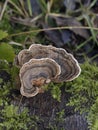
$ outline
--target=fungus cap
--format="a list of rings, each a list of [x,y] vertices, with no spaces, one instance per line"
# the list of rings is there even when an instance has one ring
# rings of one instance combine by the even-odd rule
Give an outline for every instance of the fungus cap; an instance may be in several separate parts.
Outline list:
[[[33,44],[28,48],[30,49],[25,49],[21,51],[20,52],[17,57],[18,65],[21,67],[20,72],[21,88],[20,90],[22,95],[27,97],[31,97],[34,96],[42,91],[42,85],[52,82],[50,81],[55,82],[57,83],[69,81],[73,80],[78,77],[81,72],[81,69],[78,62],[74,57],[73,55],[69,53],[65,50],[61,48],[57,48],[50,45],[47,46],[39,44]]]
[[[81,71],[81,69],[79,65],[77,60],[75,59],[73,55],[69,53],[65,50],[61,48],[57,48],[50,45],[47,46],[39,44],[32,44],[29,49],[30,52],[32,52],[32,58],[40,59],[41,58],[46,58],[46,57],[50,58],[54,60],[60,65],[61,69],[61,74],[59,75],[58,76],[54,81],[55,82],[60,82],[69,81],[73,80],[78,77]]]
[[[41,89],[41,87],[46,84],[51,82],[51,80],[55,79],[61,72],[60,66],[52,59],[48,58],[43,58],[39,59],[32,59],[28,62],[25,63],[20,70],[20,74],[19,74],[21,82],[21,87],[20,91],[22,95],[28,97],[32,97],[36,95],[41,92],[42,87]]]
[[[25,50],[21,50],[17,56],[16,59],[17,57],[16,61],[17,59],[16,65],[21,67],[23,64],[27,62],[31,59],[32,59],[32,52],[31,52],[27,49],[23,49]]]

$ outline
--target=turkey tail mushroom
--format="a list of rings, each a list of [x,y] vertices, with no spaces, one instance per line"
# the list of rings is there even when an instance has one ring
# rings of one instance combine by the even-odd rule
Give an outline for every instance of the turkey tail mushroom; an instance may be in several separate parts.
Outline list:
[[[15,62],[17,66],[21,67],[23,64],[27,62],[31,59],[32,59],[32,52],[31,52],[27,49],[23,49],[25,50],[20,51],[15,60],[17,61]]]
[[[28,62],[25,63],[20,70],[20,76],[19,74],[21,82],[21,87],[20,91],[22,95],[28,97],[32,97],[36,95],[42,91],[42,86],[51,82],[51,80],[52,80],[58,76],[61,72],[60,66],[52,59],[48,58],[44,58],[40,59],[32,59]]]
[[[69,81],[73,80],[78,77],[81,72],[81,69],[79,65],[77,60],[75,59],[73,55],[69,53],[65,50],[61,48],[57,48],[50,45],[47,46],[39,44],[33,44],[28,48],[30,49],[25,49],[21,51],[20,52],[17,57],[17,65],[21,67],[20,71],[21,87],[21,94],[27,97],[31,97],[41,92],[42,88],[43,85],[52,81],[57,83]]]
[[[58,83],[60,82],[69,81],[73,80],[78,77],[81,71],[81,69],[79,65],[77,60],[74,58],[72,54],[65,52],[67,51],[61,48],[57,48],[50,45],[46,46],[44,44],[44,46],[40,44],[32,44],[29,49],[30,52],[32,52],[32,58],[40,59],[41,58],[46,58],[46,57],[50,58],[54,60],[60,65],[61,69],[61,74],[57,76],[59,77],[55,78],[54,82],[58,82]]]

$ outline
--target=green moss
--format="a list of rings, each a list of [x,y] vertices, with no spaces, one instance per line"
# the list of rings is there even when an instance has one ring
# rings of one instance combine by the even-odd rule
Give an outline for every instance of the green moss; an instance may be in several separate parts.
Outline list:
[[[37,128],[36,119],[38,118],[32,117],[30,117],[28,113],[28,109],[25,108],[20,114],[18,111],[19,108],[13,105],[9,105],[7,104],[3,107],[5,108],[0,111],[0,112],[2,120],[0,124],[0,128],[1,130],[5,129],[10,130],[12,129],[17,130],[29,130],[34,127],[35,130]]]
[[[98,66],[96,64],[92,64],[88,62],[87,62],[81,65],[81,67],[82,71],[79,77],[73,81],[71,82],[66,83],[67,89],[66,87],[66,91],[70,92],[72,95],[71,99],[70,97],[70,101],[69,105],[74,105],[76,106],[76,110],[77,109],[81,108],[82,111],[83,109],[86,110],[88,109],[89,110],[91,105],[94,103],[98,94],[98,79],[97,81],[98,75]]]
[[[57,83],[50,83],[47,87],[48,90],[50,90],[52,97],[58,101],[59,103],[61,100],[61,88],[63,84],[64,83],[59,84]]]
[[[89,128],[92,130],[98,130],[98,96],[97,99],[96,99],[94,104],[92,105],[89,113],[88,116]]]
[[[89,125],[89,126],[91,129],[92,130],[98,130],[98,124],[97,126],[98,122],[98,68],[97,64],[94,63],[92,64],[88,62],[85,62],[85,63],[81,65],[82,72],[81,74],[78,78],[71,82],[66,83],[66,91],[72,94],[72,96],[71,96],[68,104],[67,105],[73,106],[75,107],[75,111],[79,111],[78,110],[82,113],[84,112],[85,114],[87,111],[88,115],[87,117]]]

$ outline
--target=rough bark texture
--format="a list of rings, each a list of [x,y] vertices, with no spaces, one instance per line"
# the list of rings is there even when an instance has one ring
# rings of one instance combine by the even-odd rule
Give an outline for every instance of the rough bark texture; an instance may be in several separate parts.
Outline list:
[[[41,120],[37,122],[38,126],[38,130],[55,130],[55,127],[57,128],[56,130],[89,130],[88,127],[87,121],[85,117],[85,115],[80,115],[79,113],[75,113],[73,107],[66,106],[66,104],[68,101],[70,96],[69,94],[65,92],[64,87],[62,90],[61,102],[59,102],[52,98],[50,93],[49,92],[49,91],[42,94],[38,94],[37,96],[31,98],[27,98],[23,97],[23,99],[22,103],[20,107],[20,111],[25,107],[27,107],[29,109],[30,115],[38,115]],[[63,110],[64,110],[64,113],[63,118],[59,119],[57,113]],[[15,101],[13,103],[15,104],[20,103]]]

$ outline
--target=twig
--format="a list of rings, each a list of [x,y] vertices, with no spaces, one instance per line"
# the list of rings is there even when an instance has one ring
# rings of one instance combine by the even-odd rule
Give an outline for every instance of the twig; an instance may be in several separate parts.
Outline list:
[[[65,26],[63,27],[56,27],[50,28],[38,29],[25,32],[22,32],[14,34],[9,35],[8,37],[11,37],[21,35],[29,34],[34,32],[38,32],[49,31],[55,30],[66,29],[70,29],[70,30],[74,28],[76,29],[80,28],[78,29],[85,29],[90,30],[92,28],[94,30],[98,31],[98,28],[94,27],[82,26],[79,27],[75,26]]]
[[[10,0],[6,0],[4,4],[3,8],[0,15],[0,21],[1,21],[5,10],[8,2]]]
[[[22,102],[23,96],[21,96],[18,106],[18,113],[20,109],[20,107]]]

